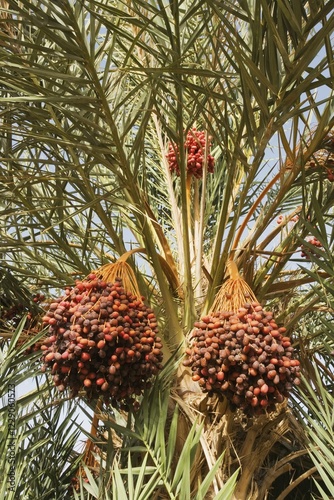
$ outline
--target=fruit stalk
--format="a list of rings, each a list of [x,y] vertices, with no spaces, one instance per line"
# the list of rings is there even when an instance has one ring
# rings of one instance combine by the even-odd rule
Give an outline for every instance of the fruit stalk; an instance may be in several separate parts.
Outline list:
[[[94,439],[96,438],[98,429],[99,416],[102,406],[102,401],[99,399],[97,402],[94,412],[91,425],[90,436],[91,436],[86,442],[84,453],[83,462],[89,467],[93,467],[95,463],[95,459],[92,453],[94,446]]]

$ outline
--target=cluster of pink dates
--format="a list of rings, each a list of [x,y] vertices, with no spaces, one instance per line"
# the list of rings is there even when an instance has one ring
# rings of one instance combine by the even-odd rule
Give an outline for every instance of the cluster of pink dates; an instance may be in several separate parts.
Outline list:
[[[307,259],[310,259],[310,255],[313,254],[313,255],[317,255],[316,247],[317,248],[322,248],[323,246],[320,241],[316,238],[314,237],[312,237],[307,240],[309,244],[311,244],[314,248],[315,246],[314,250],[307,247],[303,245],[301,245],[301,257],[303,257]]]
[[[207,135],[205,131],[199,131],[195,128],[192,128],[187,134],[184,146],[185,146],[186,156],[186,162],[187,173],[197,178],[201,178],[203,174],[203,168],[206,162],[208,172],[213,174],[215,159],[210,153],[212,137]],[[178,161],[179,149],[176,144],[169,144],[169,150],[166,156],[169,166],[170,171],[178,176],[180,175],[180,169]]]

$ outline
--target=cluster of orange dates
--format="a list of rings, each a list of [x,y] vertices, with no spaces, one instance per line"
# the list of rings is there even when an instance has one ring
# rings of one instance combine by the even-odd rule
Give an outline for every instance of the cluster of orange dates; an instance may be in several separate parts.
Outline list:
[[[207,171],[213,174],[215,161],[213,156],[210,153],[212,137],[207,135],[204,131],[199,131],[195,128],[192,128],[187,134],[184,146],[185,146],[187,165],[186,163],[187,173],[197,178],[201,178],[203,174],[203,168],[206,162],[207,164]],[[180,175],[180,170],[178,160],[179,150],[178,146],[174,144],[170,144],[168,154],[166,155],[170,171],[178,176]]]

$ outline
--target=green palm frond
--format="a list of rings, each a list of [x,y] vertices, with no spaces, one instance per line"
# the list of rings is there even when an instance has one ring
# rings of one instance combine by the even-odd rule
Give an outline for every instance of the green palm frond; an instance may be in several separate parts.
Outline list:
[[[333,431],[334,427],[333,416],[334,401],[333,394],[333,363],[331,357],[327,355],[324,360],[313,358],[312,369],[307,371],[307,379],[303,378],[303,383],[300,391],[298,395],[301,399],[300,410],[300,416],[301,422],[305,427],[305,431],[310,458],[313,462],[317,475],[314,479],[316,485],[319,492],[318,498],[328,498],[334,495],[334,486],[332,473],[334,461],[332,442]]]
[[[1,497],[6,498],[17,498],[18,494],[21,498],[67,498],[68,490],[79,465],[80,456],[74,449],[78,439],[78,429],[74,421],[74,413],[76,409],[65,400],[59,400],[55,393],[55,389],[40,375],[36,377],[36,369],[39,365],[40,352],[34,353],[27,356],[26,349],[32,341],[25,343],[18,349],[16,345],[25,323],[24,317],[14,333],[8,345],[2,345],[1,355],[0,378],[1,396],[3,404],[0,411],[1,433],[0,461],[3,472],[3,476],[0,485]],[[12,465],[14,469],[14,479],[15,487],[10,483],[13,489],[8,489],[8,480]],[[14,455],[14,462],[8,459]],[[15,454],[8,453],[14,450],[15,446]],[[68,418],[63,419],[66,413]]]
[[[99,498],[103,491],[106,498],[141,500],[149,498],[181,498],[185,500],[189,498],[200,500],[206,498],[209,491],[214,492],[216,498],[231,499],[239,469],[223,484],[215,479],[224,458],[224,452],[218,457],[214,466],[202,477],[194,477],[193,472],[197,470],[201,436],[204,426],[195,421],[186,435],[180,435],[178,406],[170,406],[170,387],[173,362],[171,360],[165,371],[160,374],[151,391],[145,395],[138,413],[133,416],[133,424],[129,415],[127,422],[122,422],[122,416],[98,414],[106,430],[105,441],[101,446],[101,438],[90,436],[101,451],[96,457],[105,473],[98,478],[99,466],[95,467],[95,478],[85,466],[88,483],[82,482],[83,488],[94,498]],[[123,443],[115,449],[114,432],[119,436],[123,435]],[[182,450],[176,448],[178,436],[183,440]]]
[[[217,156],[225,155],[224,161],[217,164],[218,177],[215,182],[208,181],[208,198],[216,199],[215,192],[220,189],[220,198],[226,200],[216,214],[216,224],[212,229],[216,237],[211,268],[215,287],[222,280],[223,270],[239,217],[246,213],[250,200],[246,195],[261,166],[264,151],[273,135],[279,130],[284,147],[290,142],[282,127],[282,116],[278,128],[274,124],[278,111],[274,105],[268,109],[261,91],[272,88],[271,99],[277,99],[279,88],[273,90],[274,83],[266,76],[258,88],[257,79],[261,77],[264,61],[258,60],[257,49],[261,39],[257,31],[260,4],[249,11],[247,5],[222,12],[214,2],[185,11],[183,6],[177,13],[151,5],[147,10],[135,5],[120,18],[123,6],[95,2],[85,9],[68,5],[63,9],[37,1],[32,14],[27,14],[28,26],[38,25],[37,30],[20,28],[17,38],[26,55],[22,63],[16,53],[8,56],[4,86],[11,88],[11,74],[16,94],[36,101],[36,105],[17,104],[12,89],[3,103],[16,103],[3,127],[8,132],[8,122],[25,131],[20,142],[12,144],[13,156],[8,179],[16,180],[9,175],[14,169],[16,176],[24,173],[30,161],[31,174],[55,164],[56,169],[39,178],[43,192],[36,184],[32,185],[33,192],[27,196],[16,189],[13,196],[20,198],[25,219],[18,227],[12,214],[8,220],[22,233],[29,220],[36,220],[34,207],[37,199],[46,199],[45,216],[38,212],[37,222],[43,230],[41,236],[33,234],[25,240],[24,254],[63,280],[71,268],[86,273],[92,261],[103,258],[105,246],[102,235],[107,234],[117,254],[125,251],[118,214],[125,215],[141,245],[147,246],[155,271],[159,273],[152,245],[155,232],[144,231],[142,239],[138,229],[151,224],[144,214],[143,197],[150,197],[151,209],[159,206],[158,198],[152,197],[151,182],[164,188],[156,164],[164,153],[160,148],[153,148],[158,156],[148,171],[144,165],[151,163],[141,139],[150,133],[152,109],[158,113],[165,136],[181,141],[185,123],[177,124],[179,118],[174,93],[179,77],[184,87],[183,100],[187,104],[181,115],[191,127],[196,122],[208,126],[217,144]],[[280,69],[301,70],[286,57],[300,59],[302,54],[310,60],[319,46],[321,35],[312,38],[313,22],[301,29],[302,20],[310,14],[304,9],[294,14],[295,24],[301,28],[295,41],[288,42],[274,26],[272,19],[287,19],[287,6],[270,11],[263,6],[263,33],[270,53],[277,51],[276,59],[282,59]],[[201,75],[200,67],[211,68],[212,60],[206,56],[209,47],[217,56],[220,50],[226,57],[214,57],[215,65],[225,65],[212,72],[212,78]],[[58,259],[62,269],[56,269],[43,251],[45,244],[62,251]],[[183,29],[178,50],[184,53],[182,64],[166,49],[168,45],[176,46],[178,23]],[[184,232],[182,220],[187,220],[185,200],[180,196],[181,211],[178,249],[183,248]],[[47,52],[37,59],[32,41],[38,32]],[[238,198],[238,212],[228,224],[228,200]],[[255,239],[273,215],[270,211],[264,218],[259,217]],[[38,22],[38,18],[55,19],[56,32]],[[240,193],[229,189],[233,183],[240,184],[244,168],[249,174],[241,185]],[[259,125],[251,122],[246,135],[244,120],[254,115],[259,117]],[[206,36],[204,45],[192,34],[193,25]],[[159,195],[167,202],[175,197],[170,188]],[[292,123],[295,135],[303,120],[303,113],[299,110],[300,117]],[[224,170],[229,177],[222,192],[219,179]],[[318,126],[318,136],[327,124],[324,112]],[[170,81],[156,78],[166,74],[166,68],[175,75]],[[28,3],[24,2],[16,14],[21,17],[27,11]],[[110,73],[102,63],[106,57],[114,66]],[[239,16],[240,34],[234,30],[234,15]],[[324,44],[332,24],[328,22],[322,36]],[[74,92],[80,95],[81,110],[75,106]],[[223,45],[217,38],[217,33],[223,34],[229,43]],[[251,48],[246,46],[242,37],[247,30]],[[16,2],[9,2],[15,23]],[[51,97],[61,93],[63,97],[56,105]],[[281,42],[273,49],[272,32]],[[317,101],[313,98],[307,109],[317,109]],[[189,260],[189,249],[184,248],[180,255]],[[312,83],[317,79],[318,67],[312,71]],[[89,41],[92,31],[97,41],[95,46]],[[72,199],[62,199],[64,192],[73,194]],[[228,98],[233,88],[238,100]],[[249,14],[254,15],[254,23],[246,21]],[[174,203],[173,226],[178,212]],[[181,175],[181,195],[186,190]],[[29,151],[34,153],[34,163],[29,160]],[[18,83],[16,73],[20,69],[22,77]],[[326,87],[326,81],[320,80],[318,85]],[[178,128],[179,137],[170,134]],[[220,258],[223,237],[226,241]],[[226,137],[220,134],[225,130],[230,131]],[[289,75],[291,83],[298,77]],[[135,210],[140,204],[143,214]],[[71,106],[66,99],[67,95],[71,96]],[[221,75],[226,75],[226,88]],[[313,50],[303,49],[307,43]],[[43,131],[34,127],[40,127],[44,119]],[[278,102],[285,102],[282,93]],[[52,49],[54,58],[47,57]],[[220,93],[212,94],[216,86]],[[214,18],[208,17],[211,8]],[[164,280],[158,276],[161,287]],[[220,107],[227,102],[226,109]]]
[[[288,413],[267,422],[262,435],[253,421],[246,426],[220,402],[203,395],[188,373],[177,370],[173,356],[179,348],[181,355],[195,320],[209,310],[227,274],[226,264],[231,257],[257,297],[287,328],[311,385],[301,393],[312,419],[310,434],[303,425],[307,411],[294,409],[302,418],[300,443],[288,453],[303,453],[309,443],[317,474],[312,476],[324,493],[332,487],[328,473],[332,458],[328,451],[329,414],[324,415],[326,426],[321,427],[322,412],[314,400],[315,384],[325,383],[322,402],[330,406],[330,353],[333,348],[333,160],[333,58],[334,9],[331,1],[280,0],[192,1],[44,0],[0,0],[0,302],[1,350],[0,384],[5,392],[9,382],[19,386],[24,380],[37,377],[38,387],[18,398],[18,477],[27,498],[63,495],[78,461],[72,449],[77,435],[69,402],[54,397],[48,378],[39,374],[38,354],[26,354],[46,332],[28,331],[24,314],[32,315],[36,326],[42,309],[33,304],[32,293],[41,292],[48,298],[61,295],[61,289],[107,262],[114,261],[129,250],[137,250],[128,258],[137,276],[140,290],[154,308],[170,362],[152,390],[145,394],[139,413],[124,415],[110,408],[101,414],[107,438],[93,439],[98,471],[85,466],[73,494],[77,498],[115,498],[121,495],[143,500],[160,494],[172,498],[229,498],[235,484],[244,485],[235,491],[243,497],[269,494],[271,483],[261,477],[261,466],[274,463],[275,446],[288,431]],[[201,178],[191,178],[187,170],[186,134],[195,127],[211,137],[215,173],[204,172]],[[176,146],[180,177],[170,171],[166,155],[171,144]],[[60,461],[49,476],[42,468],[48,469],[56,452]],[[29,457],[34,465],[25,481],[23,471]],[[16,318],[5,315],[11,306],[20,306]],[[43,448],[48,451],[39,468],[36,458]],[[315,252],[309,237],[316,238],[323,246]],[[254,467],[254,475],[245,481],[247,466]],[[6,408],[0,412],[3,426],[7,425]],[[62,477],[58,491],[52,473]],[[226,447],[233,430],[234,449]],[[307,259],[299,254],[303,248],[309,252]],[[82,407],[88,420],[92,412]],[[278,462],[285,468],[284,456]],[[318,430],[321,443],[315,441]]]
[[[22,446],[21,456],[18,454],[18,460],[23,463],[29,464],[31,475],[26,483],[21,477],[19,490],[20,495],[26,498],[65,498],[69,495],[72,485],[72,481],[77,471],[81,456],[73,450],[79,438],[79,432],[74,422],[76,409],[72,404],[72,409],[68,410],[64,405],[53,406],[48,407],[46,402],[42,400],[38,413],[27,425],[25,432],[25,440]],[[64,410],[67,414],[64,421]]]

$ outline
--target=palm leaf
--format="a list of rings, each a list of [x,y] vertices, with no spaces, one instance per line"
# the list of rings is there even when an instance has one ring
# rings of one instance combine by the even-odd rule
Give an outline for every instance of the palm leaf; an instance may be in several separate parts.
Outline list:
[[[66,401],[57,401],[55,397],[55,391],[47,384],[40,385],[39,379],[34,380],[38,353],[28,359],[25,354],[25,346],[16,351],[14,347],[25,323],[24,317],[12,338],[7,350],[5,361],[1,362],[0,376],[2,391],[2,398],[9,394],[8,387],[14,387],[15,392],[27,390],[27,381],[31,382],[28,386],[34,385],[35,389],[16,398],[14,408],[8,400],[1,409],[1,432],[6,438],[1,440],[0,457],[1,464],[4,474],[0,490],[4,496],[6,492],[14,498],[18,495],[27,498],[49,498],[53,496],[61,496],[65,498],[79,464],[80,456],[74,450],[78,437],[78,431],[73,419],[75,407],[69,408]],[[10,468],[8,460],[8,440],[11,435],[15,444],[15,487],[9,491],[7,481]],[[30,475],[25,474],[29,463]],[[64,421],[64,410],[68,416]],[[15,428],[12,424],[15,417]]]
[[[314,480],[319,490],[320,495],[324,495],[324,497],[333,496],[334,488],[332,473],[334,458],[332,450],[333,416],[333,406],[334,402],[331,393],[323,382],[324,374],[320,375],[319,370],[314,366],[315,379],[312,379],[312,385],[304,379],[303,388],[300,394],[303,399],[303,404],[306,406],[306,410],[302,410],[303,419],[303,423],[306,427],[306,434],[308,439],[309,453],[322,482]],[[313,384],[316,384],[314,388]]]
[[[320,147],[331,147],[329,132],[333,126],[332,76],[334,16],[331,2],[278,1],[176,1],[166,4],[160,0],[128,2],[96,0],[88,1],[9,0],[0,2],[0,92],[1,198],[0,247],[3,297],[14,303],[24,303],[24,312],[29,311],[29,294],[24,288],[43,291],[47,296],[60,295],[60,288],[131,249],[145,248],[144,259],[137,253],[130,257],[143,293],[150,301],[158,315],[167,353],[176,351],[198,316],[209,309],[226,275],[226,263],[231,256],[260,300],[267,303],[288,327],[306,368],[315,373],[304,352],[319,353],[313,363],[328,376],[320,364],[333,342],[331,329],[333,236],[330,227],[333,215],[333,186],[325,166],[312,167]],[[273,442],[257,434],[262,452],[254,455],[254,426],[245,432],[230,414],[201,394],[186,372],[176,372],[173,358],[155,387],[144,396],[139,414],[125,416],[111,410],[101,415],[108,436],[104,443],[93,442],[101,448],[99,477],[86,466],[87,484],[81,476],[75,497],[94,498],[118,494],[107,483],[112,479],[120,491],[138,498],[162,494],[183,498],[210,495],[228,499],[235,483],[245,480],[244,470],[237,480],[231,453],[237,463],[240,450],[251,450],[251,458],[240,457],[242,465],[254,466],[254,475],[244,487],[243,496],[251,495],[251,488]],[[48,379],[41,379],[37,389],[20,397],[20,427],[34,454],[45,447],[45,420],[54,416]],[[212,136],[215,173],[188,182],[185,134],[194,127]],[[16,384],[39,371],[17,342],[21,333],[5,320],[6,338],[13,338],[9,348],[5,345],[1,376],[5,388],[11,374]],[[308,234],[318,237],[324,248],[308,262],[298,256],[300,244],[307,245]],[[166,156],[169,143],[178,144],[180,177],[172,176]],[[53,484],[47,478],[42,492],[43,475],[36,465],[31,478],[38,495],[52,494]],[[233,427],[246,448],[236,441],[234,454],[219,448]],[[308,401],[315,429],[322,416],[313,400]],[[190,433],[182,452],[178,423],[183,422]],[[328,469],[324,465],[318,491],[328,489]],[[26,461],[23,450],[17,474],[21,480]],[[55,448],[65,431],[61,426],[54,431]],[[229,470],[231,478],[221,489],[223,472]],[[287,217],[278,229],[274,222],[280,213]],[[291,217],[297,211],[300,219],[292,228]],[[312,451],[317,468],[322,458]],[[218,439],[210,441],[209,427]],[[223,438],[217,429],[225,423]],[[324,443],[328,434],[319,432]],[[211,467],[221,459],[222,466]],[[71,435],[75,433],[67,418]],[[73,444],[69,438],[67,453]]]

